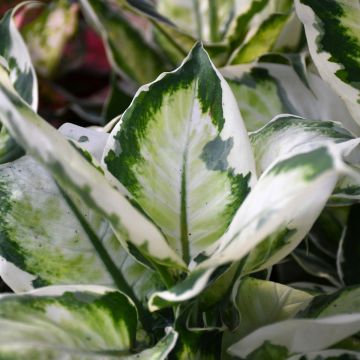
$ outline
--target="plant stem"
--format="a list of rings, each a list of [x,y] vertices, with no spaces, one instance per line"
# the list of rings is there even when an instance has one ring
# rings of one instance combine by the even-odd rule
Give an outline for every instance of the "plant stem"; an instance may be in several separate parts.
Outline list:
[[[198,40],[202,41],[203,40],[202,35],[202,22],[200,10],[199,0],[193,0],[193,5],[195,16],[196,25],[197,29],[197,34]]]
[[[208,0],[209,11],[209,15],[210,35],[210,40],[211,42],[215,42],[219,41],[218,26],[218,21],[217,6],[216,1],[218,0]]]

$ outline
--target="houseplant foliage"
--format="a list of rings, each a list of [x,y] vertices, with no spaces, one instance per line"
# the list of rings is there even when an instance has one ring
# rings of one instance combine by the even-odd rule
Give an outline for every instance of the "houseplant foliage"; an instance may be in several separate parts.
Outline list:
[[[295,3],[298,17],[304,23],[310,54],[321,76],[308,72],[304,62],[297,63],[284,49],[299,50],[298,38],[286,39],[284,26],[300,26],[290,2],[251,1],[238,13],[235,2],[214,2],[212,7],[198,7],[197,19],[204,27],[184,32],[181,27],[194,14],[182,10],[187,1],[173,7],[171,2],[159,0],[157,9],[143,1],[117,1],[122,12],[111,12],[113,4],[91,0],[80,0],[81,7],[102,38],[114,71],[134,86],[141,85],[124,113],[104,127],[86,128],[66,123],[57,131],[37,113],[38,89],[36,76],[27,45],[13,22],[14,9],[7,12],[0,24],[0,276],[14,293],[0,295],[0,358],[9,359],[234,359],[358,359],[360,326],[359,273],[353,269],[359,260],[357,219],[360,182],[357,101],[354,96],[359,72],[359,52],[353,51],[351,61],[328,46],[326,31],[334,32],[345,41],[351,33],[351,48],[360,49],[359,34],[351,22],[348,1],[325,1],[338,10],[330,15],[314,1],[300,0]],[[278,272],[285,263],[298,264],[313,276],[312,282],[291,285],[268,280],[273,267]],[[159,48],[150,46],[130,23],[128,15],[133,12],[152,21]],[[53,52],[49,63],[39,62],[49,73],[55,70],[60,52]],[[50,17],[48,10],[32,30],[30,24],[24,34],[31,34]],[[117,38],[122,38],[129,52],[121,51]],[[268,47],[261,46],[264,35],[272,37]],[[270,51],[283,52],[267,58],[257,58]],[[162,74],[187,54],[176,69]],[[344,66],[341,71],[333,66],[331,59]],[[320,38],[325,44],[316,50]]]

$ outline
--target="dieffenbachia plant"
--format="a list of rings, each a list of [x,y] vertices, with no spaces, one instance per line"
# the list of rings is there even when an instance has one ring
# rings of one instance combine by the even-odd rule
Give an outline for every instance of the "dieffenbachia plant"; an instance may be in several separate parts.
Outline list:
[[[15,8],[6,12],[0,22],[0,64],[6,66],[15,88],[21,97],[36,111],[38,104],[37,80],[33,66],[27,49],[23,39],[16,27],[13,18],[15,13],[22,5],[20,4]],[[11,160],[15,159],[22,154],[22,150],[17,144],[0,122],[0,164]]]
[[[360,331],[358,287],[343,289],[324,298],[280,284],[254,278],[289,255],[307,235],[328,201],[337,196],[352,202],[358,199],[343,182],[358,187],[358,140],[338,123],[312,120],[286,115],[279,116],[258,131],[248,134],[231,87],[213,64],[201,44],[196,44],[180,67],[171,72],[161,74],[155,81],[140,87],[131,103],[110,133],[68,125],[57,131],[42,119],[17,87],[8,59],[4,56],[0,70],[0,120],[9,133],[26,152],[26,156],[0,165],[0,276],[16,294],[0,297],[0,323],[5,332],[0,341],[0,357],[9,358],[129,359],[202,358],[217,359],[228,355],[261,359],[263,354],[280,352],[284,358],[300,356],[313,357],[326,352],[351,355],[356,346],[356,333]],[[298,328],[299,334],[310,333],[312,342],[290,342]],[[340,262],[344,275],[347,268]]]
[[[358,21],[360,14],[360,5],[358,1],[344,0],[329,0],[320,2],[309,0],[296,0],[295,2],[297,15],[304,25],[310,53],[315,64],[321,76],[336,92],[344,101],[352,115],[358,124],[360,124],[360,94],[359,90],[360,72],[360,34],[358,25]]]
[[[152,2],[139,0],[118,0],[114,1],[80,0],[83,11],[87,18],[101,36],[107,49],[108,57],[116,72],[139,84],[143,84],[157,76],[162,69],[169,67],[169,62],[177,66],[198,40],[202,41],[213,60],[218,65],[247,63],[255,60],[260,56],[271,51],[291,51],[298,48],[301,36],[301,24],[294,14],[292,1],[286,0],[213,1],[201,0],[171,1],[165,0],[157,1],[155,6]],[[145,33],[132,25],[130,19],[135,19],[147,27]],[[290,31],[292,35],[291,40],[288,35]],[[149,36],[149,32],[153,32],[153,36]]]

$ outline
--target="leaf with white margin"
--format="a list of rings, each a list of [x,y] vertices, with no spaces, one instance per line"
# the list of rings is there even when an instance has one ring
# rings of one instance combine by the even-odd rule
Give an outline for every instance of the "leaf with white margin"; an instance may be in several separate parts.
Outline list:
[[[49,359],[62,358],[83,360],[94,359],[109,359],[115,356],[128,355],[134,346],[137,326],[137,315],[135,306],[127,296],[110,288],[94,286],[52,286],[19,295],[1,295],[0,300],[0,323],[1,327],[0,352],[0,357],[10,359]]]
[[[128,249],[132,244],[142,255],[155,262],[176,268],[182,268],[186,267],[181,259],[170,247],[161,233],[150,221],[131,205],[129,201],[94,167],[60,134],[35,113],[31,109],[15,92],[11,85],[6,71],[0,67],[0,118],[11,134],[28,152],[44,166],[66,192],[77,194],[85,204],[101,215],[110,222],[115,234],[125,248]]]
[[[360,127],[354,122],[345,105],[332,89],[320,77],[309,72],[307,78],[310,90],[304,83],[292,67],[284,64],[254,63],[243,65],[229,66],[222,68],[221,72],[228,82],[236,98],[241,113],[248,131],[255,131],[264,125],[277,115],[283,113],[288,113],[311,119],[341,121],[345,128],[360,136]]]
[[[272,14],[262,22],[251,38],[247,39],[245,37],[245,42],[238,47],[231,55],[228,64],[232,65],[252,62],[262,55],[273,50],[277,40],[290,18],[290,13],[275,13]]]
[[[113,129],[104,153],[104,161],[108,169],[128,190],[140,206],[159,227],[166,236],[169,243],[183,258],[185,262],[207,248],[223,234],[236,211],[243,201],[254,182],[254,163],[249,140],[234,98],[228,85],[214,67],[202,46],[197,44],[179,68],[172,72],[163,74],[154,82],[139,89],[130,107],[124,112],[121,122]]]
[[[323,350],[344,339],[360,331],[360,313],[349,315],[340,315],[328,317],[320,319],[293,319],[280,322],[260,328],[231,346],[228,351],[233,356],[245,357],[259,347],[266,341],[272,344],[287,347],[290,353],[302,353],[313,352]]]
[[[27,47],[13,20],[13,17],[16,11],[27,3],[23,3],[12,9],[7,11],[0,21],[0,56],[4,58],[7,63],[6,65],[10,73],[10,79],[19,95],[36,111],[38,104],[38,87],[36,75],[31,60]]]
[[[314,149],[330,142],[336,144],[341,144],[347,163],[356,166],[360,164],[360,158],[358,140],[354,140],[354,136],[345,129],[338,123],[330,121],[311,120],[291,115],[284,114],[277,116],[260,129],[250,134],[250,138],[254,153],[257,170],[259,175],[269,167],[277,158],[287,154],[294,154],[298,152]],[[340,203],[349,204],[359,199],[360,185],[358,179],[349,176],[345,176],[339,179],[330,202],[339,205]],[[354,173],[357,169],[354,167]]]
[[[299,40],[300,31],[297,28],[292,9],[292,1],[286,0],[241,0],[235,2],[237,11],[232,22],[229,27],[227,38],[229,42],[230,52],[232,53],[230,61],[239,55],[237,63],[244,62],[248,62],[249,58],[255,58],[269,51],[269,49],[285,47],[290,48],[296,47]],[[289,30],[291,31],[291,39],[286,35]]]
[[[121,357],[122,360],[167,360],[168,356],[175,346],[179,335],[174,329],[170,328],[169,329],[165,329],[166,335],[153,347],[145,350],[140,353],[128,356]]]
[[[221,41],[223,36],[236,8],[236,2],[229,0],[213,0],[207,3],[202,1],[182,0],[159,0],[157,3],[157,9],[161,15],[165,16],[177,25],[181,29],[188,31],[193,36],[199,40],[207,42],[214,42]]]
[[[276,159],[284,155],[311,150],[324,144],[330,141],[334,143],[343,142],[354,139],[353,135],[346,130],[338,123],[330,121],[311,120],[296,116],[285,114],[277,116],[260,129],[249,134],[254,153],[257,171],[258,174],[262,174]]]
[[[0,21],[0,64],[7,67],[10,73],[10,79],[20,96],[36,111],[38,104],[38,87],[36,75],[30,57],[28,50],[21,35],[18,30],[14,22],[13,17],[15,12],[25,4],[21,4],[13,9],[7,11]],[[16,159],[22,155],[23,151],[10,136],[7,131],[2,125],[0,120],[0,163],[4,163]]]
[[[351,314],[355,314],[360,312],[360,285],[345,287],[330,294],[321,295],[314,297],[307,307],[298,313],[297,316],[299,318],[322,318],[341,314],[346,315]]]
[[[360,125],[360,90],[359,86],[360,78],[360,33],[358,25],[358,20],[360,16],[360,4],[358,1],[346,0],[328,0],[324,1],[310,0],[296,0],[295,4],[297,15],[304,25],[307,41],[311,56],[321,76],[345,102],[355,121]]]
[[[21,28],[21,31],[24,38],[33,63],[38,73],[45,77],[50,77],[54,75],[63,55],[66,46],[68,42],[75,33],[77,29],[78,21],[78,6],[65,0],[57,0],[46,4],[37,17]]]
[[[9,164],[0,165],[0,275],[10,288],[16,292],[27,291],[37,287],[53,284],[93,284],[116,287],[132,298],[140,308],[144,304],[152,291],[163,288],[160,280],[154,271],[135,261],[124,249],[114,235],[108,223],[77,199],[76,204],[78,211],[74,210],[65,198],[55,182],[44,168],[29,156],[25,156]],[[91,232],[82,222],[86,221],[93,227]]]
[[[97,161],[101,161],[105,145],[108,140],[109,136],[110,135],[105,132],[98,130],[94,130],[89,128],[85,128],[80,126],[69,123],[64,123],[58,130],[61,134],[70,139],[76,142],[83,149],[91,154]]]
[[[161,58],[143,37],[139,31],[115,8],[110,6],[109,2],[97,0],[80,0],[83,12],[90,22],[99,33],[103,40],[109,60],[113,67],[113,69],[123,77],[132,80],[136,83],[141,85],[150,81],[157,77],[160,73],[166,69]]]
[[[222,271],[233,262],[243,259],[245,263],[242,269],[243,275],[265,269],[278,262],[291,252],[303,239],[309,231],[325,205],[338,179],[339,173],[347,169],[341,158],[339,151],[330,145],[315,150],[280,159],[268,169],[260,178],[235,215],[227,231],[198,261],[204,260],[194,267],[188,277],[172,289],[152,295],[149,301],[149,309],[153,311],[170,304],[189,300],[197,295]]]
[[[199,264],[200,268],[212,266],[217,266],[238,260],[248,255],[243,273],[258,271],[266,268],[279,261],[293,250],[300,242],[310,229],[321,212],[335,185],[340,173],[345,172],[347,168],[338,149],[329,145],[317,149],[280,158],[265,171],[236,214],[228,230],[218,242],[218,247],[210,258]],[[311,193],[311,198],[305,195]]]
[[[305,308],[312,298],[307,292],[294,289],[288,286],[273,282],[261,280],[249,277],[240,280],[240,283],[235,300],[235,303],[239,311],[240,317],[240,323],[238,329],[232,332],[225,332],[223,338],[223,345],[224,349],[258,328],[273,323],[291,318],[301,309]]]

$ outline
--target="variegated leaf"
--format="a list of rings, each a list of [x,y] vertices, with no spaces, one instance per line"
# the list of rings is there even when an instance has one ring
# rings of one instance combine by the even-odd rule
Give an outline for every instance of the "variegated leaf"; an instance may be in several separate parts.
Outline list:
[[[220,239],[209,249],[195,260],[199,263],[183,282],[164,292],[154,293],[149,300],[149,305],[151,312],[167,305],[188,300],[199,294],[220,274],[226,270],[230,263],[244,259],[242,275],[265,269],[281,260],[287,255],[298,245],[308,232],[319,215],[337,182],[339,175],[347,168],[338,150],[329,144],[321,148],[280,159],[264,172],[235,215],[228,229]],[[311,197],[307,196],[311,192]]]
[[[1,327],[0,352],[0,357],[6,359],[69,359],[74,360],[111,359],[115,356],[130,355],[135,343],[137,324],[137,315],[135,307],[131,300],[121,293],[109,288],[93,286],[53,286],[20,295],[1,295],[0,300],[0,323]]]
[[[201,45],[196,45],[189,56],[177,70],[165,74],[154,82],[140,89],[136,95],[131,105],[123,114],[121,122],[112,131],[104,156],[104,160],[110,172],[131,192],[132,196],[153,221],[159,226],[173,248],[189,263],[190,258],[204,250],[221,236],[230,222],[234,214],[245,198],[255,180],[253,176],[253,159],[246,132],[234,98],[226,82],[213,66]]]
[[[314,297],[308,306],[297,314],[297,318],[325,318],[330,316],[339,315],[347,315],[354,314],[354,316],[360,312],[360,285],[355,285],[357,286],[346,287],[339,290],[328,295],[321,295]]]
[[[358,1],[344,0],[327,0],[323,1],[309,0],[295,0],[297,14],[304,25],[309,49],[313,60],[321,76],[336,92],[345,102],[355,121],[360,125],[360,93],[359,89],[360,75],[360,32],[358,28],[358,20],[360,16],[360,4]]]
[[[8,129],[13,137],[50,172],[64,190],[70,193],[74,193],[82,199],[86,205],[96,211],[109,221],[115,233],[125,248],[134,247],[145,257],[159,263],[177,268],[185,266],[182,260],[168,244],[158,229],[136,209],[132,206],[128,200],[118,191],[119,187],[114,186],[103,177],[103,172],[94,167],[61,135],[31,110],[27,104],[19,98],[12,87],[6,71],[0,68],[0,119]]]
[[[10,79],[20,96],[31,105],[35,111],[38,105],[38,91],[36,75],[25,43],[14,22],[13,17],[15,13],[22,6],[21,4],[11,10],[8,10],[0,21],[0,65],[4,66],[10,71]],[[0,121],[0,164],[16,159],[23,154],[23,151],[11,137]]]
[[[37,18],[22,28],[22,33],[31,56],[34,65],[38,73],[46,77],[53,75],[62,57],[65,46],[69,40],[74,34],[77,28],[77,23],[78,17],[76,4],[72,4],[65,0],[57,0],[49,3]]]
[[[301,309],[305,308],[312,298],[308,293],[280,284],[269,281],[260,280],[248,277],[241,280],[235,300],[235,303],[238,308],[240,316],[240,323],[238,329],[233,332],[225,332],[223,339],[223,345],[225,350],[229,346],[253,331],[263,326],[291,318]]]
[[[19,95],[36,111],[38,104],[38,95],[37,80],[33,66],[30,57],[29,53],[22,37],[17,29],[13,19],[15,12],[23,5],[21,4],[6,13],[0,21],[0,57],[4,58],[7,64],[1,64],[6,66],[10,73],[10,79]]]
[[[261,63],[256,63],[247,65],[228,66],[220,70],[228,82],[237,100],[240,111],[244,119],[245,124],[248,131],[254,131],[259,129],[277,115],[283,113],[298,115],[310,119],[341,121],[345,127],[356,134],[360,134],[360,128],[353,120],[346,107],[330,87],[316,75],[309,73],[307,75],[308,87],[291,66],[279,64]]]
[[[360,165],[360,156],[359,141],[338,123],[327,121],[310,120],[290,115],[279,115],[259,130],[250,134],[250,138],[254,152],[258,175],[264,171],[279,157],[288,154],[314,149],[330,142],[336,144],[341,148],[348,163],[354,166],[353,171],[357,172],[356,166]],[[359,179],[348,176],[343,176],[339,180],[334,191],[334,195],[329,202],[339,205],[340,203],[345,204],[358,201],[360,189],[360,183]]]
[[[122,76],[134,81],[137,85],[147,83],[157,77],[160,73],[166,69],[161,58],[153,48],[148,43],[138,31],[119,11],[119,9],[112,7],[108,1],[92,0],[80,0],[83,10],[88,19],[98,31],[104,42],[109,59],[115,71]]]
[[[20,156],[24,154],[23,150],[21,149],[11,137],[10,135],[4,126],[0,123],[0,164],[6,163],[10,161],[12,161],[20,157]]]
[[[293,319],[280,322],[260,328],[230,347],[228,351],[232,356],[245,357],[261,346],[265,341],[273,345],[286,347],[290,354],[314,352],[323,350],[348,337],[360,331],[360,313],[355,313],[351,315],[342,315],[332,316],[320,319]]]
[[[166,334],[154,347],[145,350],[140,353],[128,356],[121,357],[121,359],[126,360],[164,360],[168,359],[168,356],[175,346],[178,339],[179,335],[174,329],[170,328],[165,328]]]
[[[236,64],[249,63],[255,60],[262,55],[271,51],[274,47],[281,32],[290,18],[289,14],[274,13],[264,20],[251,38],[247,40],[233,52],[228,63],[233,65]]]
[[[280,260],[295,248],[308,232],[323,208],[333,189],[340,173],[344,171],[346,167],[338,150],[332,146],[325,146],[320,148],[279,159],[263,173],[258,182],[236,214],[228,230],[218,242],[218,247],[211,257],[199,265],[201,267],[216,266],[240,259],[249,253],[242,273],[261,270],[268,267]],[[303,196],[308,193],[314,194],[311,198]],[[301,201],[302,207],[298,206]]]
[[[162,290],[162,284],[156,273],[137,262],[126,252],[114,235],[108,223],[78,200],[76,201],[77,211],[68,202],[59,189],[56,183],[42,166],[26,155],[20,159],[5,165],[0,165],[0,275],[10,288],[17,292],[26,291],[49,284],[93,284],[116,287],[134,299],[139,307],[146,303],[148,296],[157,288]]]
[[[352,134],[350,133],[339,124],[331,121],[325,121],[311,120],[291,115],[283,114],[285,115],[278,115],[262,128],[257,131],[250,134],[250,138],[254,153],[257,170],[258,174],[263,173],[276,159],[285,155],[313,149],[329,142],[335,143],[340,143],[345,142],[354,138]]]
[[[160,14],[164,15],[179,27],[179,28],[187,31],[193,36],[199,40],[207,42],[214,42],[221,41],[226,32],[236,7],[235,2],[231,0],[219,0],[207,1],[197,0],[193,1],[189,0],[175,0],[161,0],[157,2],[157,8]]]
[[[91,154],[97,161],[101,161],[102,156],[106,143],[108,140],[109,134],[105,132],[98,130],[93,130],[88,128],[84,128],[70,123],[65,123],[58,129],[61,134],[75,142],[75,143],[85,151]]]

